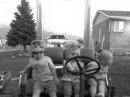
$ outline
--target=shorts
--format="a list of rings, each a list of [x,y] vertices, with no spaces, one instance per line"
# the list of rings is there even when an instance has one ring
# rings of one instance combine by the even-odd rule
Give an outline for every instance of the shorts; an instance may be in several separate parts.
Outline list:
[[[98,78],[92,75],[90,75],[90,77],[89,75],[87,79],[93,78],[94,79],[97,81],[104,80],[102,81],[106,81],[107,80],[103,77]]]
[[[64,96],[71,96],[73,94],[71,93],[78,94],[79,94],[80,83],[78,82],[65,81],[61,82],[63,83],[63,86]]]
[[[47,93],[53,92],[57,92],[57,88],[55,82],[52,80],[49,81],[39,82],[36,81],[34,82],[33,91],[38,90],[40,90]]]
[[[92,75],[88,76],[85,82],[86,87],[89,87],[89,81],[88,83],[89,79],[93,79],[97,82],[95,83],[98,83],[102,81],[106,83],[106,79],[104,78],[96,78],[95,76]]]

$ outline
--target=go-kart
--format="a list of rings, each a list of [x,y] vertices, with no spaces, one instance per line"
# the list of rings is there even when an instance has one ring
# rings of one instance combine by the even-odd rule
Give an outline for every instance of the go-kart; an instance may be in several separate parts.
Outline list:
[[[65,66],[64,66],[67,70],[73,74],[78,75],[80,75],[80,97],[90,97],[88,90],[85,84],[86,79],[90,74],[94,74],[98,72],[100,68],[100,65],[98,61],[94,59],[94,52],[90,49],[82,49],[81,52],[81,56],[74,57],[66,61]],[[58,97],[63,97],[62,81],[60,79],[62,75],[63,63],[63,49],[61,48],[55,47],[57,48],[47,48],[47,52],[45,54],[50,57],[51,57],[56,67],[57,74],[59,79],[59,84],[57,85],[58,91],[57,93]],[[30,69],[28,73],[24,76],[20,75],[19,80],[19,97],[27,97],[32,96],[32,91],[33,81],[34,83],[32,76],[32,69]],[[114,88],[111,84],[111,82],[107,76],[106,78],[106,97],[113,97],[114,95]],[[73,71],[70,70],[66,68],[68,64],[69,60],[70,62],[71,60],[75,60],[76,61],[80,71],[77,72]],[[90,62],[93,61],[97,63],[98,64],[96,68],[92,69],[89,69],[88,71],[88,66],[87,66],[89,62]],[[84,67],[81,67],[80,62],[79,64],[79,60],[83,62],[84,63]],[[43,97],[49,97],[48,94],[44,93],[42,93],[40,94],[45,96]],[[73,95],[71,96],[73,97]]]
[[[87,80],[89,77],[89,75],[92,75],[96,73],[100,70],[100,63],[96,60],[92,58],[85,56],[76,56],[78,57],[74,57],[68,60],[67,61],[65,64],[66,69],[71,73],[75,75],[80,75],[80,93],[79,97],[90,97],[89,91],[89,87],[86,82],[87,82]],[[113,97],[114,95],[114,89],[115,87],[111,85],[111,83],[107,76],[106,77],[106,90],[105,97]],[[77,65],[78,65],[79,71],[73,71],[68,68],[67,69],[67,64],[71,61],[73,61],[71,60],[76,61]],[[88,64],[91,62],[96,62],[95,66],[96,65],[94,68],[90,68],[89,70],[89,67],[93,67],[91,65],[93,64]],[[83,68],[82,66],[79,61],[79,60],[83,62],[84,64]]]

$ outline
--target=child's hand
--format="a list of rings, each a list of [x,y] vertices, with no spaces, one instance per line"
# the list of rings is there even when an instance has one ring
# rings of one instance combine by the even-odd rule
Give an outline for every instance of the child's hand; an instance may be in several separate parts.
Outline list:
[[[24,73],[24,71],[20,71],[20,75],[23,75]]]
[[[79,72],[79,70],[77,69],[75,69],[74,72]]]
[[[57,85],[59,82],[59,81],[56,77],[54,80]]]

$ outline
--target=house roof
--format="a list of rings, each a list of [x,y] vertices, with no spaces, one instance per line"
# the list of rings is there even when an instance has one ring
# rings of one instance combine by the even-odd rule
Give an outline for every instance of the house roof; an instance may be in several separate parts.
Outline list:
[[[130,11],[119,11],[107,10],[99,10],[98,12],[102,13],[110,17],[113,16],[117,16],[126,17],[130,17]]]
[[[122,11],[108,10],[98,10],[93,21],[93,25],[94,24],[99,14],[101,14],[107,17],[108,18],[112,19],[125,20],[130,20],[130,11]]]
[[[98,10],[98,12],[108,17],[108,18],[122,20],[130,20],[130,11],[121,11],[107,10]]]

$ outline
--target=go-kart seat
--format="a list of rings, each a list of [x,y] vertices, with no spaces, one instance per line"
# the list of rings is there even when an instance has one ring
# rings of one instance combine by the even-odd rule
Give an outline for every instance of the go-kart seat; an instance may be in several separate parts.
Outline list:
[[[59,79],[62,75],[61,70],[62,70],[63,60],[63,48],[57,47],[55,47],[51,48],[53,47],[48,48],[50,47],[46,48],[45,55],[50,57],[52,60],[56,68],[56,71]],[[19,86],[21,90],[21,94],[20,92],[21,97],[27,96],[25,97],[30,96],[32,96],[33,83],[34,83],[32,76],[32,69],[30,69],[28,73],[27,73],[25,77],[23,77],[22,76],[22,80],[24,78],[24,83],[20,81],[21,84]],[[42,93],[40,94],[44,94],[45,97],[49,97],[48,96],[46,93]],[[61,88],[61,86],[57,87],[60,88]]]
[[[50,57],[55,65],[58,66],[62,64],[63,64],[63,48],[59,47],[49,48],[50,47],[46,48],[46,50],[45,55]]]
[[[95,51],[91,48],[82,48],[80,54],[82,56],[90,57],[91,58],[95,59]],[[88,60],[81,60],[81,61],[85,62],[84,61],[89,61],[87,63],[90,61]]]
[[[58,72],[61,72],[61,68],[63,64],[63,48],[57,47],[51,48],[53,47],[48,47],[47,49],[46,47],[45,55],[50,57],[52,60],[57,70],[58,77],[62,76],[61,73]],[[31,68],[27,74],[27,79],[28,79],[32,78],[32,70]]]

